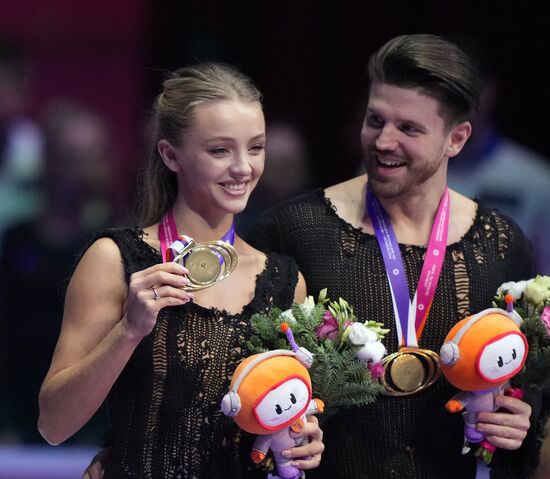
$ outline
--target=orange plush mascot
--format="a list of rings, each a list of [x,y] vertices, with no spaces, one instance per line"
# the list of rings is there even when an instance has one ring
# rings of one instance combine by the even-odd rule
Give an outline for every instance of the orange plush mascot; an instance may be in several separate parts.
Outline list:
[[[293,438],[290,432],[300,432],[303,427],[306,415],[323,411],[323,402],[312,398],[311,380],[307,369],[312,365],[313,357],[306,349],[298,347],[287,324],[283,322],[281,326],[288,338],[293,350],[274,350],[248,357],[238,366],[232,379],[229,392],[223,398],[221,408],[223,413],[234,418],[235,422],[244,430],[250,433],[258,434],[251,455],[253,462],[260,463],[271,449],[277,468],[277,475],[268,474],[270,478],[293,479],[304,477],[304,473],[290,464],[291,460],[282,456],[282,450],[303,444],[304,438]]]
[[[481,448],[476,455],[486,462],[490,462],[495,447],[485,439],[485,434],[477,430],[475,426],[477,413],[483,411],[495,412],[496,408],[494,400],[497,395],[506,394],[521,398],[523,395],[521,390],[511,388],[508,380],[521,371],[526,359],[528,351],[527,340],[519,328],[522,319],[512,308],[512,298],[507,298],[508,311],[492,308],[466,318],[456,324],[448,334],[440,351],[441,369],[448,381],[462,391],[447,402],[446,409],[452,413],[463,412],[465,424],[464,431],[465,441],[464,454],[469,451],[469,443],[480,443]]]

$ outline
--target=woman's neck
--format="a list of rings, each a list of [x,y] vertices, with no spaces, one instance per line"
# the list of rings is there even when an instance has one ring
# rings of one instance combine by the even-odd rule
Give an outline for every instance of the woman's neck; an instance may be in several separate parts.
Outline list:
[[[210,214],[200,213],[191,208],[187,205],[183,205],[177,202],[172,209],[178,233],[180,235],[184,234],[191,237],[197,242],[217,240],[223,237],[228,231],[233,223],[234,215],[227,213],[215,213]]]

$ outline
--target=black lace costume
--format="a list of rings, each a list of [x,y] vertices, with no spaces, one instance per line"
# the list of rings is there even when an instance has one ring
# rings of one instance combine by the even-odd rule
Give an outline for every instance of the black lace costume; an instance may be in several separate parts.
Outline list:
[[[222,415],[219,402],[227,391],[234,369],[248,353],[244,345],[250,333],[249,319],[253,313],[265,311],[274,304],[286,310],[291,304],[297,280],[297,266],[290,258],[270,253],[264,270],[257,278],[254,298],[238,315],[212,308],[206,308],[193,303],[161,310],[154,331],[141,341],[107,397],[111,421],[111,451],[109,461],[106,465],[104,479],[137,478],[167,479],[184,478],[217,478],[266,477],[253,466],[249,456],[253,437],[239,431],[232,419]],[[117,229],[103,232],[97,237],[111,237],[120,248],[127,281],[132,273],[161,262],[160,254],[141,239],[143,232],[133,229]]]
[[[475,463],[472,455],[462,456],[463,422],[461,415],[448,413],[443,406],[457,391],[442,377],[426,391],[407,397],[381,397],[372,405],[344,410],[329,418],[323,426],[326,448],[320,468],[307,474],[311,478],[474,478]],[[262,216],[247,240],[257,248],[287,254],[295,259],[308,284],[308,293],[316,296],[321,289],[328,288],[328,296],[334,299],[342,297],[351,303],[359,318],[380,321],[391,330],[384,341],[389,353],[398,349],[391,297],[382,256],[375,236],[361,231],[343,220],[320,189],[277,205]],[[531,245],[515,224],[500,214],[479,206],[474,223],[460,241],[448,246],[441,274],[430,313],[418,346],[438,352],[448,331],[460,319],[489,307],[498,287],[505,281],[527,279],[532,273]],[[498,451],[494,459],[494,477],[525,478],[538,461],[538,446],[532,433],[519,451]],[[399,245],[406,271],[411,297],[418,282],[426,250],[420,246]]]

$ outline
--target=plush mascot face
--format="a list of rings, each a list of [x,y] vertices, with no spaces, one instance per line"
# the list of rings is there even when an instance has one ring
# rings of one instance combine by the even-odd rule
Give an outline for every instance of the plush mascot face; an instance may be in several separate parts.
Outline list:
[[[526,339],[516,324],[506,314],[497,312],[482,316],[465,330],[465,326],[473,317],[466,318],[455,325],[446,337],[444,346],[454,342],[458,351],[458,360],[453,364],[442,364],[441,369],[447,380],[457,388],[467,391],[490,389],[500,386],[513,376],[520,372],[526,360],[528,348]]]
[[[488,382],[500,382],[511,377],[521,370],[526,356],[526,346],[522,335],[514,332],[510,332],[487,343],[482,349],[477,360],[476,369],[479,375]]]
[[[254,407],[254,413],[259,424],[263,427],[269,430],[278,429],[287,425],[302,414],[309,402],[309,391],[308,386],[301,377],[297,377],[285,379],[276,387],[268,391],[257,399],[257,403]]]
[[[238,389],[241,406],[239,413],[234,417],[235,422],[245,431],[255,434],[268,434],[288,426],[297,418],[304,414],[312,397],[311,380],[307,369],[295,358],[291,356],[272,356],[256,364],[243,379]],[[249,357],[240,364],[236,370],[231,383],[230,389],[250,362],[254,360],[258,355],[254,355]]]

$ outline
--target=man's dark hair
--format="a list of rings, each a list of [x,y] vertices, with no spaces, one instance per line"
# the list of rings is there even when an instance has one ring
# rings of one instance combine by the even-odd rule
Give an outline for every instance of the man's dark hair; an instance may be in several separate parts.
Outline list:
[[[374,81],[400,87],[417,89],[423,94],[434,98],[440,102],[442,109],[440,113],[449,126],[468,119],[474,110],[478,110],[481,86],[479,78],[469,57],[454,44],[435,35],[427,34],[413,34],[395,37],[384,45],[370,57],[368,68],[370,87]]]

